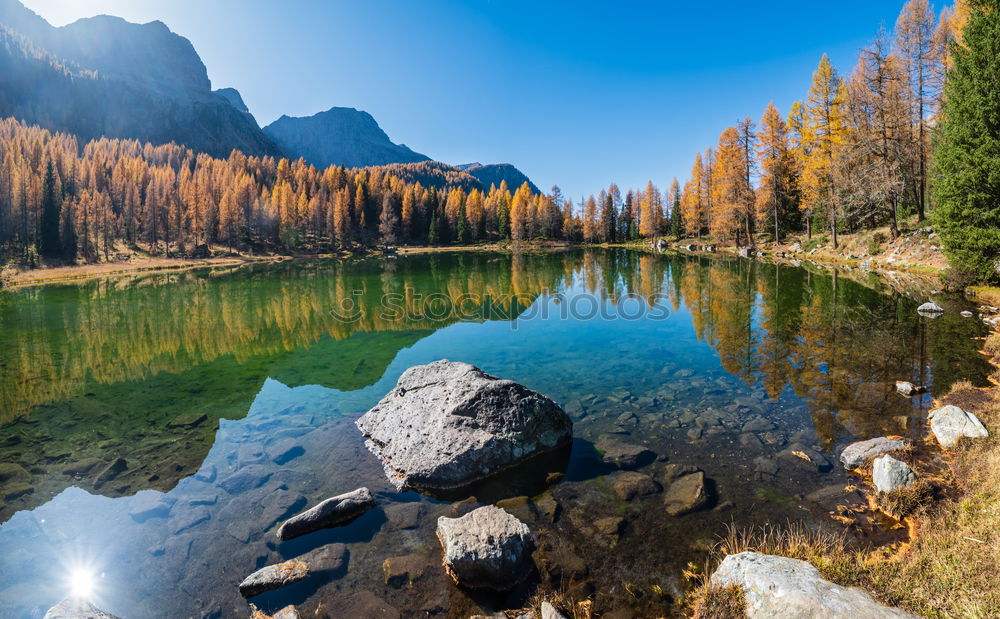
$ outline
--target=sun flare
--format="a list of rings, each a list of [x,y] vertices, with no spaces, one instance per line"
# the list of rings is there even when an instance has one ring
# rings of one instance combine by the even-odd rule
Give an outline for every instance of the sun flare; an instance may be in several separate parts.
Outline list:
[[[92,572],[86,569],[79,568],[72,571],[70,579],[71,590],[72,596],[83,598],[88,598],[94,593],[94,577]]]

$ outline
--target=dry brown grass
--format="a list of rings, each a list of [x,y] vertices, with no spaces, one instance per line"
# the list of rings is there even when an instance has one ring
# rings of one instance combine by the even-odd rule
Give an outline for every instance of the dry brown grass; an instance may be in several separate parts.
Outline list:
[[[693,618],[698,619],[744,619],[746,615],[746,604],[743,590],[739,586],[732,585],[724,587],[705,588],[693,611]]]

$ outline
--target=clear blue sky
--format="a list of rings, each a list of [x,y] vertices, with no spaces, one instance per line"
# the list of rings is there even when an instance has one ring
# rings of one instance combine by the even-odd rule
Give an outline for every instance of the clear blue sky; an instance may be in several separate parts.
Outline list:
[[[158,19],[192,41],[206,65],[214,87],[237,87],[261,126],[283,115],[308,115],[335,105],[368,110],[392,139],[444,162],[513,162],[545,190],[557,183],[574,199],[615,182],[624,187],[642,187],[649,178],[664,190],[675,174],[683,184],[695,152],[715,143],[721,130],[747,114],[757,120],[770,99],[785,113],[791,102],[805,96],[812,71],[825,51],[844,75],[852,69],[857,54],[882,24],[891,29],[904,0],[868,0],[861,2],[547,2],[543,0],[283,0],[25,0],[25,4],[56,25],[103,12],[139,22]]]

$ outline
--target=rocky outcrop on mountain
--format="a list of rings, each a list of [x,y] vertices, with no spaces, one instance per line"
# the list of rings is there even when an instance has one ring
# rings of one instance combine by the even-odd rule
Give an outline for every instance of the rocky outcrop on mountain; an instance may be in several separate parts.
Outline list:
[[[105,15],[87,18],[56,29],[16,0],[0,0],[0,118],[9,116],[56,131],[72,132],[84,141],[102,137],[132,138],[157,144],[173,142],[216,156],[226,156],[235,148],[249,155],[278,155],[281,151],[263,134],[251,116],[233,105],[228,97],[213,92],[205,67],[189,40],[170,31],[162,22],[136,24]]]
[[[404,145],[393,143],[371,115],[367,112],[345,107],[335,107],[308,117],[296,117],[282,116],[262,130],[293,158],[302,157],[308,162],[320,168],[336,165],[347,167],[379,166],[394,163],[408,163],[430,160],[427,156],[413,151]]]
[[[477,163],[461,164],[454,167],[465,172],[478,179],[487,191],[492,184],[500,188],[501,182],[505,182],[512,193],[526,181],[533,193],[540,193],[539,189],[533,184],[529,178],[513,165],[508,163],[492,164],[485,164]]]
[[[249,114],[249,110],[244,101],[239,91],[233,88],[224,88],[213,91],[216,95],[223,97],[227,102],[239,111]]]

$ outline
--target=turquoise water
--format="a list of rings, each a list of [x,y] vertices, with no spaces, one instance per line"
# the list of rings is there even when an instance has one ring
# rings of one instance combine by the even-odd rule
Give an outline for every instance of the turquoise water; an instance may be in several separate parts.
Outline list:
[[[329,543],[345,543],[349,556],[346,566],[251,600],[265,611],[293,602],[311,616],[466,616],[521,605],[530,594],[557,589],[594,600],[596,609],[656,617],[673,613],[687,562],[700,562],[727,525],[795,522],[842,532],[834,513],[857,519],[848,533],[858,545],[893,536],[871,525],[857,495],[842,490],[851,480],[836,463],[840,448],[854,440],[889,434],[922,437],[929,395],[908,400],[894,393],[893,381],[905,378],[940,392],[960,378],[983,384],[989,370],[973,338],[985,334],[980,322],[958,316],[968,305],[962,298],[935,297],[949,311],[938,319],[921,318],[914,309],[926,299],[895,292],[864,276],[730,259],[643,254],[620,249],[531,254],[451,253],[348,262],[300,262],[111,279],[17,290],[0,295],[0,572],[0,616],[39,617],[90,574],[90,596],[99,607],[124,617],[247,616],[248,606],[235,587],[249,572]],[[573,449],[454,496],[436,498],[393,491],[352,422],[385,394],[407,367],[443,358],[464,361],[542,392],[566,407],[575,422]],[[478,502],[499,502],[531,526],[540,540],[537,574],[515,592],[495,596],[472,595],[451,584],[442,570],[434,529],[437,516],[460,514]],[[694,465],[707,473],[709,504],[683,517],[666,515],[663,492],[626,501],[613,492],[614,468],[603,461],[601,448],[609,440],[647,447],[657,455],[638,469],[665,484],[669,465]],[[379,507],[347,526],[277,544],[273,529],[289,514],[364,484],[376,494]],[[789,454],[800,447],[825,456],[832,466],[815,466]]]

